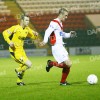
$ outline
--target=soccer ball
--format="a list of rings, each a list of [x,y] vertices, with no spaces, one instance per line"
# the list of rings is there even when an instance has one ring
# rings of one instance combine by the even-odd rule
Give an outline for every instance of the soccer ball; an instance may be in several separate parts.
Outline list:
[[[96,84],[98,81],[98,79],[96,75],[94,74],[90,74],[87,78],[87,82],[90,84]]]

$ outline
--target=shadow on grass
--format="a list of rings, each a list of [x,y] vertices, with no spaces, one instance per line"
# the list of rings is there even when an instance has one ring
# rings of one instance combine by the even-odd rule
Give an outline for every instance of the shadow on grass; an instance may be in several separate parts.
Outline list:
[[[71,85],[72,86],[97,86],[98,85],[99,87],[100,84],[99,83],[95,84],[90,84],[86,81],[80,81],[76,82],[72,82]]]
[[[36,86],[41,85],[58,85],[59,87],[59,82],[57,81],[47,81],[45,82],[34,82],[26,84],[28,85],[38,85]],[[82,85],[90,85],[86,82],[88,81],[79,81],[75,82],[70,82],[70,85],[69,86]],[[98,82],[97,84],[93,84],[96,85],[100,85]]]
[[[6,87],[2,86],[4,87],[1,86],[0,88],[15,88],[20,87],[33,86],[38,86],[42,85],[47,86],[45,85],[50,86],[58,86],[56,87],[60,86],[58,82],[59,81],[47,81],[45,82],[38,82],[26,83],[26,85],[24,86],[17,86],[16,84],[14,85],[13,83],[13,86],[4,86]],[[71,82],[70,85],[66,85],[69,86],[86,86],[91,85],[86,82],[88,81],[78,81],[76,82]],[[100,85],[99,83],[95,84],[93,85],[95,86]],[[91,86],[93,86],[92,84]]]
[[[45,82],[36,82],[26,84],[28,85],[38,85],[45,84],[45,85],[50,83],[51,84],[56,84],[58,82],[56,81],[49,81]]]
[[[76,83],[76,85],[86,83],[88,81],[79,81],[75,82],[72,82],[71,85],[75,85]]]
[[[57,81],[48,81],[46,82],[41,82],[29,83],[26,85],[59,85],[59,82]],[[74,85],[72,86],[79,85],[84,85],[88,82],[86,81],[79,81],[75,82],[71,82],[69,86],[71,86]]]

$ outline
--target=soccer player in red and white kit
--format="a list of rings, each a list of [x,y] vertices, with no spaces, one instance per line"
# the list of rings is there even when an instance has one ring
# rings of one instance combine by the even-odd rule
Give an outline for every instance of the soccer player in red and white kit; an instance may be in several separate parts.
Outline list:
[[[52,46],[52,51],[53,57],[54,57],[56,61],[54,61],[48,60],[47,63],[46,67],[46,71],[49,72],[52,67],[55,66],[61,68],[62,68],[62,77],[60,83],[60,85],[69,85],[69,84],[66,80],[68,75],[70,71],[70,67],[72,66],[72,63],[68,55],[68,53],[63,45],[64,45],[63,38],[67,38],[74,37],[75,35],[75,31],[70,31],[70,33],[63,32],[63,28],[62,21],[65,21],[67,19],[68,15],[68,10],[64,8],[62,8],[59,10],[59,14],[57,18],[51,21],[49,26],[46,30],[45,32],[44,39],[41,43],[40,41],[40,46],[44,46],[48,41],[49,37],[50,38],[50,42]]]

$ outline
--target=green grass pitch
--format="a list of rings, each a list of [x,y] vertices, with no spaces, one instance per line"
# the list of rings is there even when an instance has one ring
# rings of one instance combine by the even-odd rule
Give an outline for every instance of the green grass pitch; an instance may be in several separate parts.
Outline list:
[[[61,78],[61,71],[62,69],[54,67],[53,67],[48,74],[45,70],[46,61],[49,59],[54,60],[52,56],[46,57],[30,57],[30,61],[31,60],[33,64],[31,69],[27,70],[26,74],[25,72],[24,80],[23,81],[27,84],[24,86],[17,86],[16,83],[16,77],[17,79],[14,69],[19,66],[18,65],[12,58],[0,58],[0,100],[100,100],[100,82],[98,81],[99,82],[95,85],[89,85],[86,80],[88,75],[91,74],[96,74],[99,80],[100,78],[100,57],[99,55],[95,56],[91,56],[87,55],[88,56],[71,56],[71,60],[73,61],[73,65],[71,69],[71,71],[68,78],[68,82],[69,82],[73,85],[67,86],[61,86],[60,87],[59,82]]]

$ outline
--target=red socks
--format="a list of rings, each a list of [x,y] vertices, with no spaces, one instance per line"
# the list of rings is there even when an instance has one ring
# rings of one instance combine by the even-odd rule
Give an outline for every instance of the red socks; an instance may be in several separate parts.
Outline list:
[[[70,71],[70,68],[63,68],[62,73],[62,77],[60,82],[64,83],[66,80]]]
[[[55,61],[51,61],[49,64],[52,66],[57,66],[55,67],[63,68],[62,72],[62,76],[61,81],[62,83],[66,81],[67,78],[70,71],[70,68],[64,63],[57,64],[59,63]]]
[[[51,66],[55,66],[61,68],[67,68],[69,67],[65,64],[63,63],[57,64],[59,63],[55,61],[51,61],[50,64]]]

